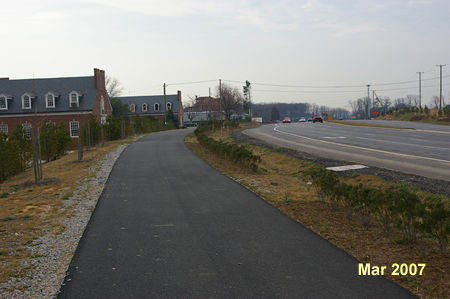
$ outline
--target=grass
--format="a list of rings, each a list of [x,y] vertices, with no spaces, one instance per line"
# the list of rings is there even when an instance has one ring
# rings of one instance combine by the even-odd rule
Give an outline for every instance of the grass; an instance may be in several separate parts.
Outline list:
[[[363,123],[351,121],[330,120],[329,120],[328,122],[335,123],[343,125],[347,125],[363,127],[367,127],[384,128],[390,129],[405,130],[416,130],[413,128],[408,128],[391,126],[378,124],[368,123]]]
[[[67,200],[74,195],[73,194],[72,192],[68,192],[60,199],[65,200]]]
[[[0,198],[7,198],[9,195],[9,193],[7,192],[3,192],[0,196]]]
[[[44,178],[58,178],[50,183],[30,187],[29,183],[34,181],[32,168],[8,179],[0,184],[0,194],[13,192],[14,196],[0,197],[0,241],[0,252],[6,252],[15,254],[1,254],[0,259],[0,283],[7,282],[10,277],[22,277],[28,275],[32,268],[30,261],[30,251],[27,247],[29,242],[47,234],[61,234],[65,229],[63,222],[66,217],[70,217],[72,206],[65,206],[63,201],[59,200],[62,194],[70,194],[83,179],[92,175],[89,167],[95,164],[109,152],[125,142],[124,140],[105,143],[105,147],[92,148],[84,154],[83,162],[77,162],[77,152],[66,155],[57,160],[43,164],[43,172]],[[24,188],[19,186],[29,186]]]
[[[362,262],[367,262],[377,265],[390,265],[394,263],[427,263],[425,276],[388,276],[388,278],[398,283],[417,295],[424,297],[448,297],[448,291],[450,287],[450,278],[448,272],[450,268],[449,259],[441,254],[435,240],[428,235],[423,236],[414,247],[404,242],[397,242],[402,239],[401,232],[394,229],[390,235],[386,234],[381,226],[374,222],[367,228],[362,227],[359,217],[345,217],[348,213],[344,208],[333,206],[319,198],[314,185],[310,184],[309,179],[301,172],[312,166],[311,162],[298,160],[288,155],[272,151],[264,147],[248,145],[254,153],[261,156],[262,160],[256,173],[249,171],[230,161],[212,154],[200,146],[192,134],[185,139],[186,144],[199,156],[220,171],[252,190],[288,216],[300,222],[331,242],[349,253]],[[377,176],[357,173],[341,178],[348,184],[363,184],[369,186],[386,188],[392,184]],[[209,134],[214,138],[232,142],[229,131],[216,132]]]

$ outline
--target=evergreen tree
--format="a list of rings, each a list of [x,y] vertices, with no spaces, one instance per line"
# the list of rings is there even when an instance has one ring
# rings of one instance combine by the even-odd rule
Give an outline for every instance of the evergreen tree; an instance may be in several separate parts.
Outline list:
[[[280,119],[280,114],[276,106],[274,106],[272,107],[271,116],[271,121],[276,121]]]

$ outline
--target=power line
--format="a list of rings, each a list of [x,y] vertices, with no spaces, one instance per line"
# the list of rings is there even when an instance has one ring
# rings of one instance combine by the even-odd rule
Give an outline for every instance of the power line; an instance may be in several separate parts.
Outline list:
[[[213,79],[215,80],[208,80],[198,81],[188,82],[184,82],[172,83],[166,84],[166,86],[173,85],[184,85],[195,84],[211,82],[217,82],[217,79]]]

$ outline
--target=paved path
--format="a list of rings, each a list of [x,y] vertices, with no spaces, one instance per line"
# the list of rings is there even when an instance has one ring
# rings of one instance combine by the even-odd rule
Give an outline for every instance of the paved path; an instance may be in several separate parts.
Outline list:
[[[252,137],[264,140],[275,145],[302,151],[327,158],[363,164],[441,180],[450,181],[450,132],[442,130],[438,131],[418,130],[408,130],[377,128],[346,125],[325,122],[323,123],[301,123],[266,125],[257,128],[244,131],[244,133]]]
[[[190,130],[179,130],[149,135],[127,148],[115,165],[96,209],[80,243],[61,291],[60,298],[272,298],[409,298],[411,294],[384,278],[374,277],[362,277],[357,275],[357,261],[344,252],[289,218],[240,185],[219,173],[197,157],[184,145],[183,138]]]

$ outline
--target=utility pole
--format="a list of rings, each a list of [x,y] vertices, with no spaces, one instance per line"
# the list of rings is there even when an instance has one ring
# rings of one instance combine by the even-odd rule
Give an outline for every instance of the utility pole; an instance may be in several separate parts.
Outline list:
[[[222,110],[221,106],[222,100],[222,88],[221,79],[219,79],[219,114],[220,120],[221,134],[222,132]]]
[[[419,109],[421,109],[421,74],[425,73],[423,72],[417,72],[415,73],[419,74]]]
[[[439,110],[442,110],[442,67],[447,65],[442,65],[443,64],[439,65],[436,65],[440,67],[440,101]]]
[[[164,123],[165,125],[167,124],[166,113],[167,115],[166,111],[167,107],[166,98],[166,83],[163,84],[164,100]]]
[[[370,99],[370,84],[365,85],[367,86],[367,105],[366,103],[367,115],[370,120],[370,111],[369,107]]]
[[[375,90],[372,90],[372,110],[376,110],[375,109]],[[372,112],[373,115],[373,111]]]

